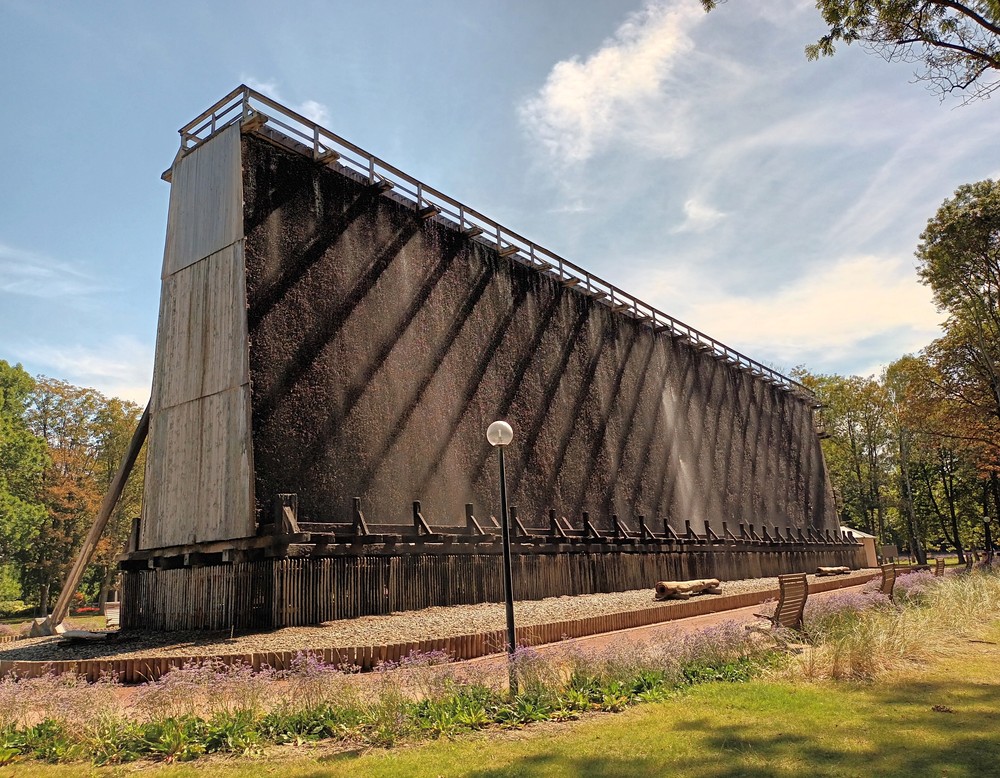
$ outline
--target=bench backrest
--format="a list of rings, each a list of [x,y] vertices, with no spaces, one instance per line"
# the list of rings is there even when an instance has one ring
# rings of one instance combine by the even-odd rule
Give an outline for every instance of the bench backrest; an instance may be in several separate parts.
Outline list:
[[[892,563],[881,564],[882,578],[880,588],[880,592],[887,597],[892,598],[894,585],[896,576],[896,565]]]
[[[802,629],[802,617],[808,593],[807,577],[805,573],[778,575],[779,587],[779,600],[773,618],[774,625],[797,630]]]
[[[938,558],[935,563],[934,574],[935,577],[942,577],[944,574],[945,562],[943,558]]]

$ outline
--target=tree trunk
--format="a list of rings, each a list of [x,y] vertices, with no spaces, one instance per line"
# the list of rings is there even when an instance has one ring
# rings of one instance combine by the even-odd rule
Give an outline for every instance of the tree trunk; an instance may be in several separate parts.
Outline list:
[[[104,571],[100,588],[98,606],[100,615],[106,615],[106,605],[111,584],[114,578],[115,571],[113,567],[107,566]]]

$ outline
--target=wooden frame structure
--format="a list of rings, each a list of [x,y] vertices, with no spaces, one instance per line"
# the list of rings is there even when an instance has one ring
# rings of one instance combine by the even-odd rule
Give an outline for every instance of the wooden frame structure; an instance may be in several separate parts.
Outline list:
[[[494,600],[501,544],[497,520],[462,503],[491,504],[491,487],[482,462],[481,417],[521,413],[527,433],[518,481],[526,486],[509,514],[521,598],[642,588],[663,577],[762,577],[828,565],[862,566],[861,548],[838,527],[814,424],[816,399],[806,387],[668,315],[403,172],[256,91],[242,85],[181,129],[181,149],[164,179],[171,182],[143,508],[124,557],[122,627],[188,628],[273,627],[435,605]],[[691,507],[674,487],[685,462],[685,484],[710,497]],[[551,409],[560,396],[562,416],[551,427],[535,409]],[[412,440],[429,423],[440,440]],[[710,406],[712,432],[694,434]],[[720,521],[760,516],[769,526]],[[415,478],[415,460],[431,465]],[[413,366],[427,356],[426,374]]]

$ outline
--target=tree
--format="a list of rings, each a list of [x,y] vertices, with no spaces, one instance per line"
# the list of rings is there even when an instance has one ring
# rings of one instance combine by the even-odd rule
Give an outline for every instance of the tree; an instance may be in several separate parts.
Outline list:
[[[914,411],[926,380],[928,367],[924,361],[912,356],[904,356],[886,368],[881,380],[888,394],[889,420],[896,446],[896,490],[898,515],[910,548],[920,564],[926,564],[926,543],[927,528],[917,511],[914,452],[915,442],[919,435],[919,430],[914,422]]]
[[[838,497],[838,506],[842,522],[875,535],[883,541],[888,540],[887,522],[890,497],[892,455],[891,432],[888,422],[888,399],[882,386],[874,379],[833,375],[814,376],[797,369],[795,377],[816,393],[823,406],[828,436],[823,442],[823,450]]]
[[[25,418],[28,400],[35,381],[18,365],[13,366],[0,359],[0,566],[6,570],[20,566],[36,544],[39,528],[44,519],[45,509],[38,499],[44,472],[48,462],[45,443],[31,433]]]
[[[857,44],[889,61],[919,63],[923,68],[915,74],[917,80],[927,82],[935,92],[943,96],[957,91],[967,94],[969,99],[984,98],[1000,86],[1000,2],[996,0],[972,0],[966,3],[947,0],[817,0],[816,5],[829,29],[817,42],[806,47],[806,55],[811,60],[834,55],[837,43]],[[701,0],[707,12],[715,7],[719,0]]]
[[[937,378],[932,384],[940,404],[948,410],[949,423],[940,430],[941,435],[962,443],[976,452],[981,477],[992,482],[1000,467],[1000,183],[987,180],[959,187],[953,198],[946,200],[928,223],[916,252],[919,276],[933,291],[935,303],[948,317],[944,325],[945,334],[925,349],[928,359],[935,366]],[[1000,515],[1000,490],[991,488],[995,515]]]

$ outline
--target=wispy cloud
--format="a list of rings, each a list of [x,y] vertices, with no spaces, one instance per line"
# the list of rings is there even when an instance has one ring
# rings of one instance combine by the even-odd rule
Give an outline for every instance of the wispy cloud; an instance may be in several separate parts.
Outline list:
[[[520,105],[519,112],[522,125],[555,158],[563,162],[582,162],[603,150],[617,138],[642,136],[641,142],[669,155],[683,155],[689,144],[681,110],[668,121],[661,115],[652,123],[647,108],[652,101],[660,102],[676,64],[694,49],[689,31],[705,17],[700,5],[692,0],[679,3],[650,2],[640,11],[631,15],[597,51],[584,59],[576,57],[558,62],[539,91]]]
[[[101,291],[103,286],[73,265],[30,251],[0,244],[0,293],[6,293],[48,299],[81,296]]]
[[[54,376],[78,385],[92,387],[107,395],[119,397],[143,404],[148,400],[150,393],[153,358],[153,347],[132,337],[119,336],[100,347],[77,345],[58,346],[42,343],[28,343],[14,349],[14,358],[32,366],[33,370]]]
[[[245,77],[241,80],[252,89],[262,93],[275,100],[286,105],[293,110],[320,125],[325,125],[329,123],[330,115],[328,107],[319,101],[309,99],[299,102],[288,101],[283,95],[278,83],[274,80],[260,80],[250,77]]]
[[[827,369],[850,356],[866,350],[873,339],[893,342],[880,344],[883,352],[899,355],[919,349],[939,333],[940,315],[935,309],[928,289],[917,282],[911,265],[897,258],[866,255],[845,257],[831,261],[824,268],[762,294],[751,297],[725,287],[717,278],[689,267],[642,274],[650,301],[724,342],[758,357],[767,355],[788,365],[806,362],[815,369]]]
[[[698,197],[691,197],[683,203],[684,221],[672,229],[674,234],[688,232],[698,233],[709,230],[725,218],[726,214],[703,202]]]

